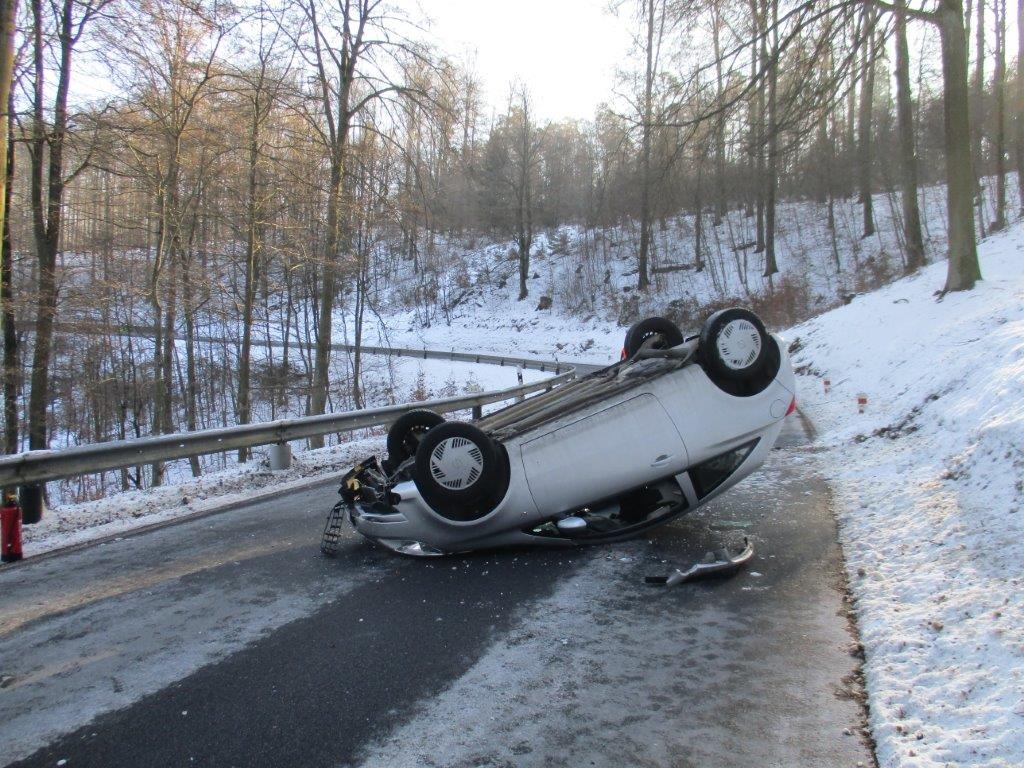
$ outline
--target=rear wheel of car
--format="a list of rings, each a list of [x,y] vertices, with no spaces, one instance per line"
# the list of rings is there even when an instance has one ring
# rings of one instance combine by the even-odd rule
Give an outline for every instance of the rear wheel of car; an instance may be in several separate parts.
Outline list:
[[[701,355],[709,373],[720,378],[735,381],[742,381],[756,376],[764,365],[769,350],[770,338],[761,320],[751,311],[739,307],[718,311],[706,320],[700,334],[700,345]]]
[[[468,520],[480,516],[480,509],[495,490],[495,484],[499,477],[499,454],[494,443],[483,431],[471,424],[456,422],[446,422],[428,431],[416,449],[414,481],[424,500],[439,514],[452,520]]]
[[[444,423],[445,419],[437,413],[424,409],[417,409],[404,414],[395,421],[389,429],[386,444],[389,460],[395,466],[414,456],[418,446],[426,434],[432,429]]]
[[[667,349],[683,343],[684,339],[683,335],[679,328],[671,321],[660,317],[651,317],[646,319],[639,321],[629,328],[626,334],[622,358],[627,359],[632,357],[646,344],[648,348],[659,349]]]

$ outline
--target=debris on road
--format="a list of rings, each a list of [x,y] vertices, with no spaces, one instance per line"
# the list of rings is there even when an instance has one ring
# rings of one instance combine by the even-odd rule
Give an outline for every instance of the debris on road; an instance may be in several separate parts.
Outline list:
[[[713,576],[722,577],[731,576],[738,572],[742,567],[752,559],[754,550],[747,537],[744,537],[742,551],[738,554],[732,555],[724,548],[713,552],[709,550],[700,561],[694,564],[684,571],[679,569],[667,576],[650,576],[644,578],[646,584],[670,586]]]

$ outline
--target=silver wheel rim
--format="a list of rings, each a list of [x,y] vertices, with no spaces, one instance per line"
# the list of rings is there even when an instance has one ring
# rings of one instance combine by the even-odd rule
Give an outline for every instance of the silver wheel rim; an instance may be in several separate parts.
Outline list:
[[[753,323],[744,319],[738,319],[728,322],[718,336],[716,344],[720,359],[727,368],[734,371],[742,371],[748,369],[760,355],[762,347],[761,334]]]
[[[429,466],[432,477],[440,486],[448,490],[464,490],[475,484],[481,476],[484,462],[482,451],[474,442],[464,437],[452,437],[443,440],[431,451],[429,462]]]

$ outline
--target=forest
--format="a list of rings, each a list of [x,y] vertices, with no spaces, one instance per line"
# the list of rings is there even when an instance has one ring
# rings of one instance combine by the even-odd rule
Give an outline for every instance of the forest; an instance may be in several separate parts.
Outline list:
[[[444,323],[473,287],[506,281],[528,310],[545,305],[530,283],[539,255],[564,260],[564,274],[593,277],[557,310],[575,317],[605,311],[626,324],[643,308],[663,309],[677,298],[667,277],[742,271],[745,297],[767,308],[785,301],[789,323],[826,308],[806,299],[806,282],[780,268],[777,252],[787,210],[797,203],[830,233],[829,269],[852,285],[892,279],[938,259],[950,262],[944,291],[969,290],[980,277],[975,242],[1018,216],[1024,156],[1024,0],[1008,9],[1006,0],[828,0],[619,0],[610,8],[633,33],[634,49],[591,119],[552,122],[538,118],[527,86],[511,82],[503,105],[488,105],[472,62],[434,45],[430,25],[403,4],[365,0],[1,0],[0,103],[5,104],[2,275],[4,451],[13,453],[374,405],[381,393],[367,394],[359,347],[395,311],[414,309],[421,323]],[[167,470],[156,464],[123,471],[113,480],[123,489],[160,485]],[[629,257],[629,287],[614,286],[599,244],[611,241]],[[839,239],[879,243],[880,228],[890,244],[878,258],[849,258]],[[340,374],[333,345],[341,334],[355,346]],[[685,234],[683,255],[660,246],[671,226]],[[940,190],[945,207],[930,220],[923,211],[930,190]],[[487,244],[493,260],[466,259]],[[840,233],[837,211],[855,211]]]

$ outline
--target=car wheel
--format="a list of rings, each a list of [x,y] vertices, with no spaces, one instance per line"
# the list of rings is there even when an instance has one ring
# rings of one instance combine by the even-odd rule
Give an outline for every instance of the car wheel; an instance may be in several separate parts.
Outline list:
[[[474,425],[457,422],[447,422],[430,430],[420,442],[416,450],[414,482],[426,502],[438,513],[451,519],[464,520],[478,516],[478,506],[493,492],[499,469],[498,451],[489,437]]]
[[[740,308],[731,308],[717,312],[707,319],[701,331],[699,344],[703,361],[710,374],[728,380],[744,380],[755,376],[764,365],[770,342],[770,338],[761,320],[751,311]]]
[[[660,317],[651,317],[640,321],[631,326],[626,334],[622,356],[624,360],[633,357],[646,342],[650,342],[648,346],[655,349],[668,349],[683,343],[684,339],[683,335],[679,328],[671,321]]]
[[[437,413],[422,408],[405,413],[392,424],[388,432],[386,445],[389,459],[392,465],[397,466],[415,455],[418,445],[430,430],[444,423],[445,419]]]

